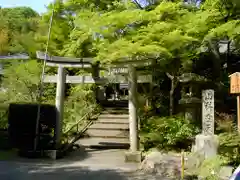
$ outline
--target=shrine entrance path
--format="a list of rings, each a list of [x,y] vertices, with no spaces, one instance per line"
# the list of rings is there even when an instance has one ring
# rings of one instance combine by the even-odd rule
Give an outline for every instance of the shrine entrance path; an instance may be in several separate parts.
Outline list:
[[[124,150],[92,150],[88,149],[83,152],[74,152],[71,156],[64,159],[55,161],[45,160],[36,160],[22,159],[7,161],[0,161],[0,179],[3,180],[43,180],[50,180],[54,179],[63,180],[124,180],[166,180],[168,179],[155,175],[146,174],[136,171],[139,164],[128,164],[124,163]]]

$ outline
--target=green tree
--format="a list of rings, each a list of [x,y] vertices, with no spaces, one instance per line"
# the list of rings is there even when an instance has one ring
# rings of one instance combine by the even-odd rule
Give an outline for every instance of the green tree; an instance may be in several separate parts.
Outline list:
[[[239,2],[234,0],[206,0],[202,7],[197,11],[192,13],[192,16],[189,16],[186,24],[187,28],[187,33],[192,36],[198,39],[202,46],[200,50],[204,49],[205,53],[209,53],[213,56],[212,60],[213,64],[213,72],[215,80],[221,81],[222,77],[224,60],[221,56],[219,49],[219,44],[221,40],[225,40],[234,42],[234,49],[231,50],[237,51],[239,44],[239,24],[238,19],[240,8]]]
[[[36,51],[36,49],[33,42],[34,42],[34,37],[33,33],[38,29],[38,20],[39,16],[35,11],[30,8],[26,7],[18,7],[14,8],[4,8],[0,9],[1,32],[1,45],[3,42],[3,35],[5,39],[4,42],[5,42],[4,46],[5,48],[2,53],[6,54],[7,53],[27,53],[32,54],[32,51]]]
[[[83,39],[87,39],[92,35],[92,51],[96,51],[97,59],[104,63],[112,63],[123,60],[126,61],[138,60],[140,61],[148,59],[150,61],[154,59],[161,66],[157,66],[160,68],[172,77],[172,88],[170,92],[171,98],[176,85],[175,79],[183,70],[187,71],[191,70],[191,58],[195,56],[196,48],[201,44],[198,39],[187,34],[184,26],[186,23],[186,18],[192,15],[192,9],[185,7],[182,3],[162,1],[155,9],[148,11],[136,8],[132,8],[127,7],[123,10],[114,10],[99,14],[100,13],[89,10],[80,11],[76,20],[76,27],[74,34],[79,34],[72,43],[71,49],[79,50],[81,46],[78,46]],[[173,107],[173,97],[170,102]]]
[[[239,30],[239,23],[237,19],[238,15],[238,3],[233,0],[229,1],[217,0],[207,0],[199,9],[185,4],[181,1],[162,1],[154,8],[146,10],[125,6],[125,9],[110,9],[107,11],[98,11],[90,9],[85,9],[78,12],[75,23],[76,27],[72,33],[72,39],[69,46],[64,49],[70,54],[75,54],[83,49],[82,46],[86,40],[91,43],[92,48],[91,51],[97,54],[97,59],[104,63],[112,63],[121,60],[138,60],[155,59],[159,64],[159,68],[168,75],[172,81],[172,87],[170,91],[170,97],[172,96],[176,85],[176,77],[182,73],[191,71],[193,60],[199,59],[201,53],[210,53],[214,58],[211,59],[213,65],[212,69],[213,78],[217,81],[222,81],[223,59],[219,51],[219,41],[227,38],[234,41],[236,47],[238,46]],[[173,104],[173,98],[170,98],[170,104]],[[205,66],[211,66],[211,62]],[[201,49],[207,49],[204,51]]]
[[[33,60],[26,63],[20,63],[22,62],[14,63],[7,68],[5,69],[4,74],[3,83],[3,87],[7,89],[6,94],[7,99],[5,100],[12,102],[36,102],[37,100],[37,93],[40,74],[41,71],[40,64]]]
[[[0,30],[0,55],[2,55],[7,54],[8,50],[9,43],[8,45],[9,38],[8,29],[4,29],[4,28]]]
[[[51,29],[51,35],[49,45],[49,51],[51,54],[58,55],[62,55],[61,52],[64,48],[64,45],[68,42],[70,38],[69,36],[70,32],[74,29],[73,18],[72,14],[69,14],[69,13],[66,8],[64,3],[62,0],[58,0],[53,3],[49,4],[48,9],[48,11],[44,14],[43,14],[42,18],[39,23],[39,27],[38,31],[36,35],[36,40],[39,45],[39,50],[45,50],[45,46],[47,41],[49,29],[49,25],[50,19],[52,15],[52,11],[54,11],[53,21]]]

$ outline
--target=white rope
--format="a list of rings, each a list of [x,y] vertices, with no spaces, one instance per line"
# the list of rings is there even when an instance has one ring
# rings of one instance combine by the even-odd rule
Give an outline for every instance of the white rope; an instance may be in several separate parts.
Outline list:
[[[45,52],[45,56],[43,64],[42,71],[40,79],[40,84],[38,98],[38,106],[37,110],[36,127],[35,132],[36,134],[34,144],[34,151],[38,150],[37,149],[38,138],[39,132],[39,124],[41,112],[40,111],[42,100],[43,93],[44,89],[44,80],[46,65],[47,57],[49,46],[50,39],[51,35],[51,31],[52,27],[54,12],[54,8],[55,7],[53,7],[49,25],[48,37]],[[54,2],[53,5],[54,6]]]

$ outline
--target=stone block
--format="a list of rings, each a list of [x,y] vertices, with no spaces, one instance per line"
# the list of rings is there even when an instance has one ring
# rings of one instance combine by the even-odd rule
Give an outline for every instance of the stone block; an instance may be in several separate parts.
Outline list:
[[[222,167],[221,168],[219,174],[220,179],[223,180],[229,180],[229,179],[232,175],[233,171],[233,167],[229,166],[224,166]]]
[[[133,152],[129,151],[128,150],[125,154],[125,162],[135,162],[140,163],[142,160],[142,152],[140,151]]]
[[[50,150],[46,151],[47,158],[48,157],[52,159],[52,160],[56,160],[57,158],[57,150]]]
[[[197,172],[205,158],[204,156],[198,153],[192,153],[188,155],[185,158],[185,167],[186,171],[190,173],[194,173]]]
[[[181,176],[181,157],[176,155],[170,154],[162,154],[162,153],[157,151],[153,151],[148,154],[140,165],[139,170],[144,172],[145,173],[155,174],[159,175],[163,177],[169,177],[177,179]]]
[[[194,153],[199,153],[199,154],[204,156],[205,160],[206,158],[210,158],[216,156],[217,154],[219,144],[218,137],[215,135],[206,135],[200,134],[198,135],[197,135],[195,140],[195,144],[192,150],[193,150]]]

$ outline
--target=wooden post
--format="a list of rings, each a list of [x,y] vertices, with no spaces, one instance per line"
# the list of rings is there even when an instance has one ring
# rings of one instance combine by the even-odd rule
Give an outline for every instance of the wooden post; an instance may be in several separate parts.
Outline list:
[[[139,149],[139,144],[138,129],[138,125],[137,106],[137,78],[135,66],[129,65],[129,86],[129,120],[130,138],[130,148],[131,152],[137,152]]]
[[[237,123],[238,127],[238,131],[240,134],[240,97],[238,94],[237,99],[237,122],[238,124]]]
[[[237,121],[238,131],[240,134],[240,94],[239,96],[240,92],[240,73],[238,72],[236,72],[234,73],[229,76],[230,78],[230,93],[233,94],[237,95]]]
[[[184,176],[185,164],[185,155],[184,150],[182,150],[181,155],[181,180],[184,180]]]
[[[56,97],[56,99],[55,104],[57,113],[56,126],[56,130],[55,134],[56,142],[57,146],[61,144],[62,126],[63,117],[64,107],[64,95],[65,91],[66,75],[64,67],[60,66],[58,68],[57,82]]]

